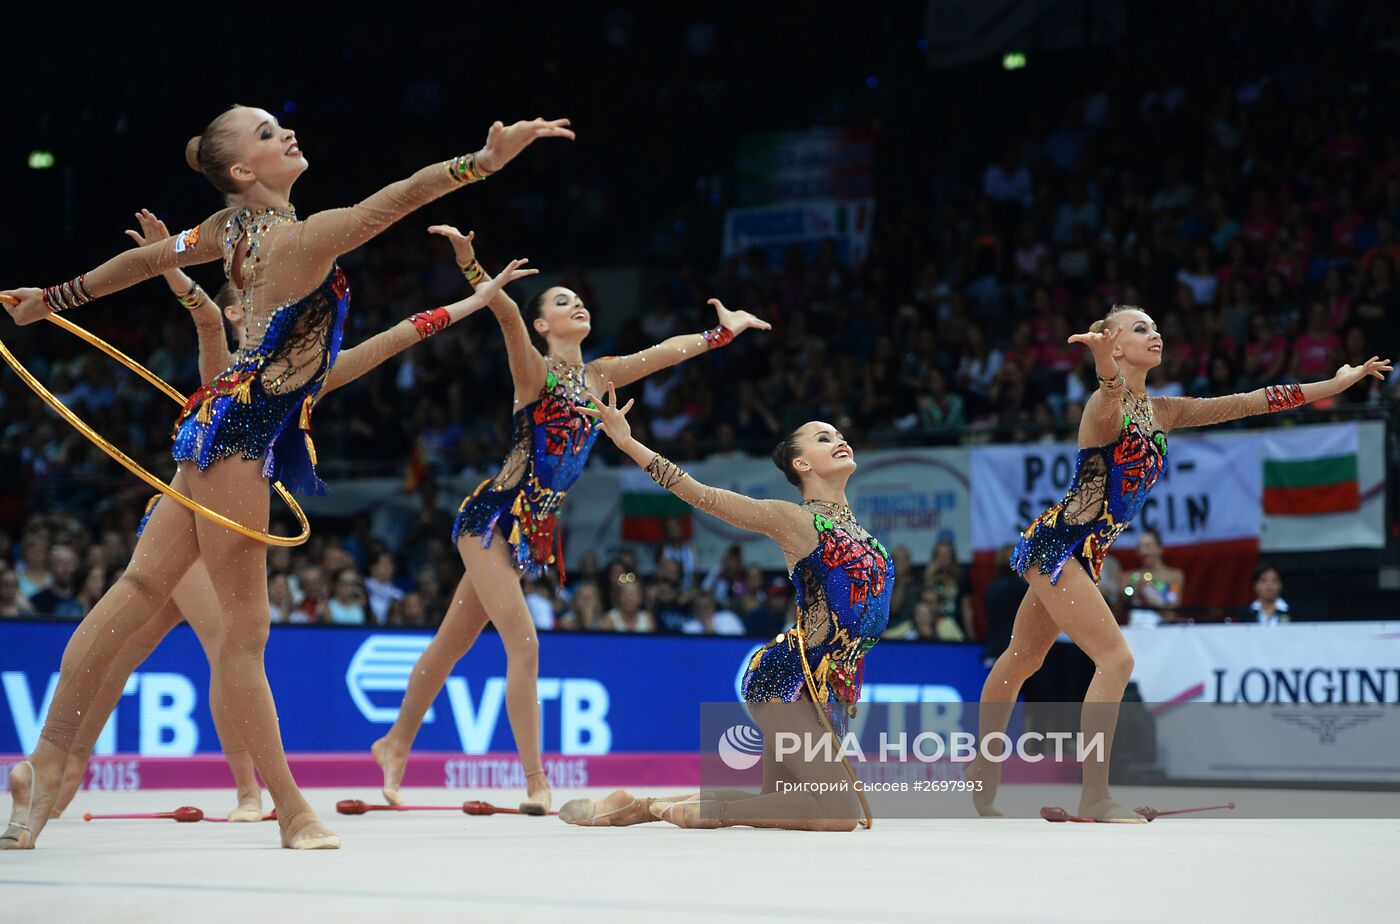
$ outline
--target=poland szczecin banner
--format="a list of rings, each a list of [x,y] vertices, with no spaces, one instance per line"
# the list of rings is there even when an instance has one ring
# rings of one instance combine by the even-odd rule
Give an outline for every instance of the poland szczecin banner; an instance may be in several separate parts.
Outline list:
[[[934,545],[944,537],[953,541],[959,561],[967,561],[972,553],[969,512],[968,450],[953,448],[868,451],[858,454],[858,469],[848,485],[847,496],[860,522],[890,550],[906,545],[916,561],[927,562]],[[636,469],[592,467],[586,471],[571,493],[560,517],[565,529],[565,555],[571,567],[586,548],[604,556],[621,549],[622,493],[652,485],[644,474],[629,474]],[[801,497],[769,459],[739,456],[687,464],[687,472],[699,482],[755,498],[800,501]],[[727,547],[737,544],[742,548],[744,562],[770,570],[787,571],[779,546],[764,535],[739,529],[696,511],[692,541],[701,570],[718,566]]]
[[[1366,781],[1400,782],[1400,762],[1396,761],[1395,717],[1400,708],[1400,622],[1328,622],[1273,625],[1237,624],[1124,628],[1135,662],[1133,678],[1144,701],[1154,706],[1159,755],[1165,771],[1174,778]],[[1197,708],[1195,704],[1239,704],[1237,708]]]
[[[1260,442],[1255,434],[1201,434],[1170,437],[1167,469],[1134,522],[1112,548],[1129,568],[1138,562],[1133,551],[1141,528],[1156,528],[1171,551],[1170,563],[1184,569],[1188,575],[1183,604],[1233,606],[1247,602],[1250,570],[1257,559],[1261,517],[1261,477]],[[1046,509],[1062,500],[1074,476],[1078,447],[1069,443],[977,447],[971,451],[972,541],[976,573],[987,576],[998,546],[1015,543],[1021,530]]]

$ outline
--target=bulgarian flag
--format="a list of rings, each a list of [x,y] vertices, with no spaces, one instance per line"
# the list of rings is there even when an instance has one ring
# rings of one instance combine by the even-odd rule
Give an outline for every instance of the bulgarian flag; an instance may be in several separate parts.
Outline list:
[[[630,469],[623,472],[620,478],[622,515],[621,538],[625,541],[659,544],[665,540],[665,524],[667,520],[679,518],[682,522],[682,537],[689,540],[693,533],[692,512],[690,506],[670,492],[660,487],[642,470]]]
[[[1263,462],[1264,514],[1276,516],[1301,516],[1354,511],[1360,508],[1360,494],[1358,480],[1358,429],[1352,422],[1333,425],[1271,431],[1264,436]]]

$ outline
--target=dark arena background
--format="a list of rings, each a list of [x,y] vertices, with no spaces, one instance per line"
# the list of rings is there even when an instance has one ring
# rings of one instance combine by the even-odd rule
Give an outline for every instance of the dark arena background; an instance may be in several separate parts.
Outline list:
[[[591,319],[582,359],[631,355],[670,338],[719,328],[712,298],[772,325],[694,343],[685,360],[618,389],[634,439],[703,483],[761,500],[802,501],[772,459],[775,445],[813,421],[845,441],[857,461],[843,494],[874,550],[875,574],[816,555],[889,614],[854,644],[856,710],[825,709],[854,735],[977,732],[989,670],[1019,653],[1011,628],[1029,585],[1009,565],[1021,533],[1074,489],[1102,371],[1091,348],[1068,341],[1120,304],[1141,306],[1162,341],[1144,388],[1158,398],[1211,398],[1301,382],[1307,405],[1171,433],[1170,465],[1106,555],[1094,600],[1130,671],[1113,750],[1113,797],[1151,825],[1049,823],[1042,806],[1080,806],[1080,763],[1021,751],[1005,763],[999,818],[980,818],[961,763],[885,758],[856,777],[911,781],[922,799],[873,803],[874,825],[837,833],[752,828],[684,831],[684,810],[595,833],[554,818],[424,811],[336,812],[343,799],[385,805],[372,744],[392,731],[417,662],[469,579],[452,532],[463,499],[498,472],[514,440],[512,370],[494,313],[478,311],[315,402],[315,463],[330,492],[299,497],[312,526],[305,544],[267,548],[267,670],[290,770],[342,849],[308,856],[277,850],[278,826],[132,818],[194,805],[211,822],[238,802],[210,709],[210,663],[190,627],[177,627],[126,680],[70,806],[46,826],[37,849],[0,856],[4,921],[337,920],[705,920],[1209,921],[1394,920],[1385,880],[1400,840],[1400,378],[1339,373],[1400,352],[1400,8],[1382,1],[932,0],[894,3],[312,5],[186,6],[95,14],[32,8],[6,42],[0,288],[52,287],[126,250],[143,208],[180,234],[223,207],[219,194],[184,162],[185,142],[232,104],[263,108],[294,133],[309,168],[292,196],[300,218],[354,204],[425,166],[479,150],[493,121],[569,118],[576,140],[539,139],[488,181],[431,201],[338,259],[352,290],[344,346],[472,293],[436,223],[475,232],[475,254],[488,274],[523,256],[540,272],[505,289],[522,306],[547,289],[574,292]],[[602,434],[559,512],[550,568],[520,581],[537,640],[539,733],[554,811],[622,789],[642,799],[718,789],[707,758],[759,753],[732,718],[761,645],[793,643],[803,579],[774,539],[690,506]],[[0,777],[16,788],[42,760],[46,715],[100,599],[122,597],[152,490],[63,420],[7,365],[0,372]],[[402,784],[412,806],[518,805],[531,784],[512,732],[507,637],[489,623],[425,714]],[[170,478],[174,403],[59,325],[0,321],[0,343],[66,406],[156,477]],[[187,394],[201,387],[198,332],[166,283],[154,278],[62,313]],[[1010,734],[1080,729],[1079,705],[1105,672],[1068,627],[1023,684]],[[211,295],[226,283],[213,257],[187,271]],[[270,532],[294,535],[298,523],[274,496]],[[837,654],[809,667],[847,684]],[[1107,464],[1132,470],[1125,435]]]

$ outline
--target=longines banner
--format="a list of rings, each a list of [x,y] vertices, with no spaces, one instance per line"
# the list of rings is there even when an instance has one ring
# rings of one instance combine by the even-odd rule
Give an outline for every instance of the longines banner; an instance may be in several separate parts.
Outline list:
[[[937,540],[951,538],[961,561],[970,559],[968,451],[961,448],[873,451],[860,453],[857,471],[848,488],[848,496],[859,519],[890,550],[906,544],[917,561],[926,562]],[[566,531],[565,548],[568,562],[576,562],[583,548],[607,555],[622,543],[623,494],[641,491],[659,491],[639,469],[590,467],[571,491],[562,516]],[[801,498],[770,460],[743,456],[722,461],[704,461],[683,466],[699,482],[753,497],[797,501]],[[696,513],[692,540],[701,568],[717,566],[729,545],[741,545],[745,562],[773,570],[787,570],[778,546],[768,537],[738,529],[707,515]]]
[[[1400,765],[1391,756],[1376,760],[1374,734],[1395,732],[1390,720],[1400,706],[1400,622],[1328,622],[1269,626],[1239,624],[1124,628],[1135,659],[1133,678],[1146,702],[1155,703],[1157,737],[1165,769],[1171,777],[1198,779],[1265,779],[1400,782]],[[1188,703],[1239,704],[1239,710],[1173,709]]]

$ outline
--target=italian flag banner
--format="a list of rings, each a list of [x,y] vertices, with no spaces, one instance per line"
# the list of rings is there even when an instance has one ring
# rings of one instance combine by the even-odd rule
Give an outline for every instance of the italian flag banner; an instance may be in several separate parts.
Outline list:
[[[682,538],[689,540],[693,536],[693,525],[690,506],[670,492],[657,485],[646,472],[639,469],[625,469],[620,477],[622,518],[621,537],[623,541],[651,543],[662,543],[665,539],[666,520],[679,519],[682,524]]]
[[[1268,431],[1263,434],[1263,509],[1267,516],[1310,516],[1359,510],[1361,504],[1358,474],[1358,431],[1354,422],[1333,425]]]

